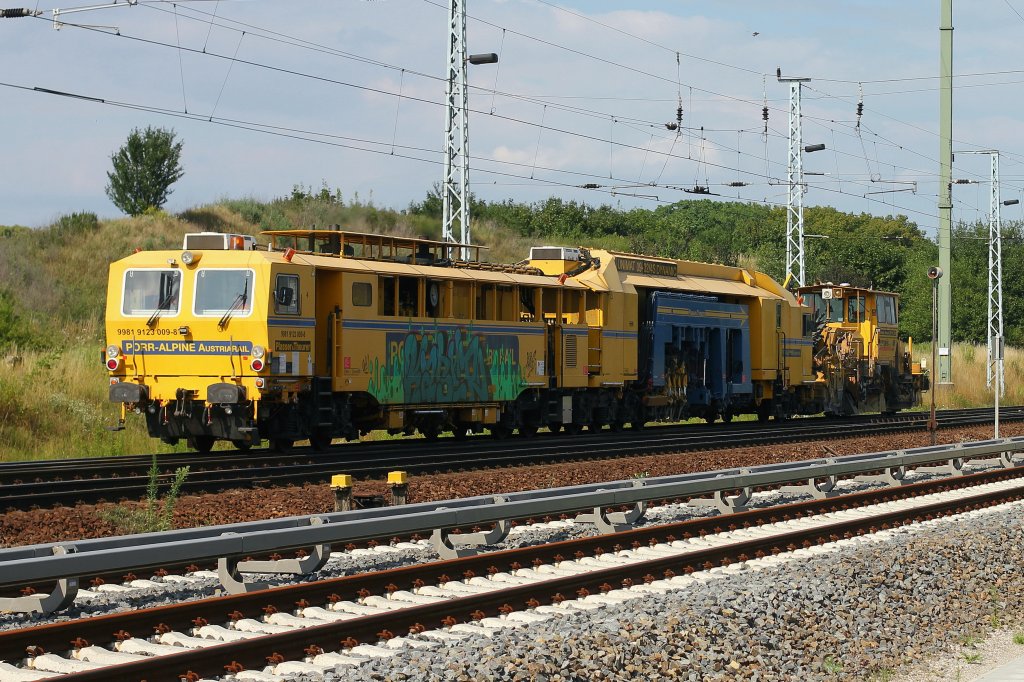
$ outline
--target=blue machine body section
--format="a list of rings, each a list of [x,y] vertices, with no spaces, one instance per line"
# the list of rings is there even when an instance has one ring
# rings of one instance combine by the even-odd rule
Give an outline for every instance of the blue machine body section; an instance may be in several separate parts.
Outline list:
[[[656,291],[649,294],[649,317],[645,326],[647,358],[643,358],[649,385],[678,398],[683,397],[693,409],[715,405],[725,410],[734,402],[749,402],[753,392],[750,376],[750,334],[749,305],[720,302],[715,297]]]

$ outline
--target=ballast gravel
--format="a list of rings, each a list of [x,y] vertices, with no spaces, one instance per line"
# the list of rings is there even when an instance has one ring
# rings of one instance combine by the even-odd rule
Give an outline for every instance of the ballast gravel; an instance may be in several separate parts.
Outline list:
[[[1024,610],[1024,504],[1016,503],[843,542],[833,551],[797,551],[787,560],[751,561],[745,570],[716,569],[682,588],[660,594],[647,592],[625,602],[588,610],[570,608],[546,621],[488,631],[490,636],[468,635],[435,649],[398,649],[395,655],[317,675],[287,676],[298,682],[329,680],[533,680],[547,682],[567,680],[883,680],[941,655],[963,655],[991,629],[1021,627]]]

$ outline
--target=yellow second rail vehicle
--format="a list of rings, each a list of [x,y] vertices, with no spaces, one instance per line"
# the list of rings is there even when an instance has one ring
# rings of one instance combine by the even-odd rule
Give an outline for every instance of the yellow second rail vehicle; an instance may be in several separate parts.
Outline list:
[[[515,431],[529,436],[541,428],[568,433],[698,417],[711,421],[752,413],[764,420],[825,411],[844,415],[870,408],[887,411],[916,404],[923,381],[919,366],[908,367],[889,319],[876,313],[880,292],[862,292],[866,311],[855,330],[833,317],[823,335],[814,323],[814,311],[768,276],[741,268],[579,248],[533,247],[529,259],[513,266],[481,262],[478,248],[428,240],[330,230],[289,230],[266,232],[276,244],[258,248],[250,236],[214,233],[187,234],[182,251],[140,251],[110,265],[106,322],[110,401],[122,404],[121,424],[131,410],[145,414],[149,434],[172,444],[185,437],[196,450],[208,451],[217,440],[229,440],[243,450],[266,438],[279,450],[306,438],[317,448],[376,429],[436,436],[449,429],[458,438],[487,429],[500,438]],[[804,300],[825,300],[823,291],[806,290]]]
[[[921,404],[921,392],[930,385],[919,364],[912,361],[913,346],[910,338],[905,344],[898,336],[899,296],[894,293],[843,284],[821,283],[797,289],[801,298],[811,310],[818,327],[815,346],[814,369],[825,388],[824,413],[831,415],[851,415],[866,412],[892,413]]]

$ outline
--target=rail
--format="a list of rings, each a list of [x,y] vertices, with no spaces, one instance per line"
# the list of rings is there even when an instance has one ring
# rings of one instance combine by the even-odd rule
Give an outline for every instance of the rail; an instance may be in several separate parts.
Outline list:
[[[842,477],[870,478],[895,487],[905,483],[908,469],[962,476],[966,461],[982,459],[1007,469],[1021,465],[1014,456],[1024,449],[1024,436],[962,444],[934,446],[652,478],[637,479],[374,509],[353,511],[108,538],[34,545],[0,550],[0,586],[17,586],[57,580],[53,593],[0,599],[0,610],[48,612],[70,605],[77,590],[77,577],[217,559],[222,584],[232,593],[263,589],[262,583],[243,583],[238,572],[283,573],[308,573],[319,569],[327,561],[330,545],[431,531],[434,547],[446,558],[469,555],[475,550],[454,547],[446,529],[495,524],[494,531],[458,535],[459,544],[488,545],[504,539],[514,519],[587,511],[576,520],[595,524],[602,533],[623,530],[639,520],[648,501],[682,498],[718,507],[723,513],[743,511],[755,488],[784,486],[822,498],[836,495],[835,484]],[[245,561],[238,558],[312,546],[315,550],[307,558],[272,561]],[[630,512],[607,512],[608,507],[633,506]]]

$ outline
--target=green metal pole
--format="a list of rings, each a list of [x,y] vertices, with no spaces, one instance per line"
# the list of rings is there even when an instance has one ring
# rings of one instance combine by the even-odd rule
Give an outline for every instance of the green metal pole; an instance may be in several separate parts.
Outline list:
[[[941,0],[940,37],[940,76],[939,123],[940,127],[939,170],[939,196],[938,201],[939,221],[938,232],[939,266],[945,274],[938,282],[938,342],[939,350],[937,383],[952,384],[951,347],[951,251],[952,175],[952,79],[953,43],[952,0]]]

